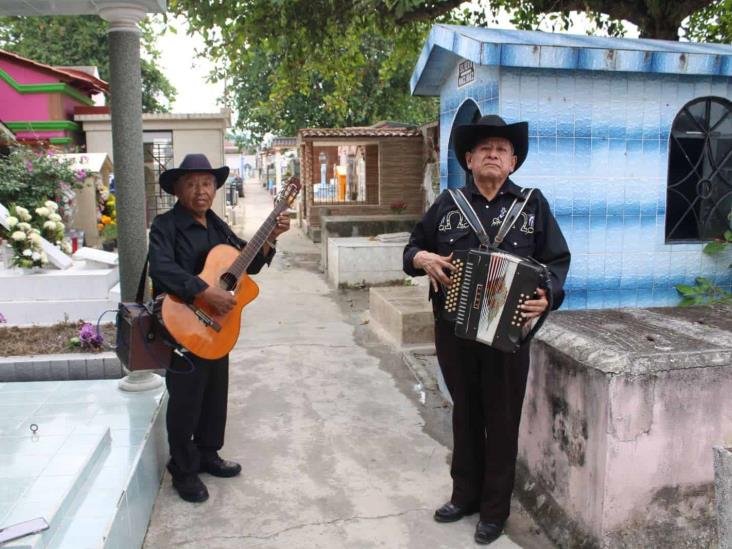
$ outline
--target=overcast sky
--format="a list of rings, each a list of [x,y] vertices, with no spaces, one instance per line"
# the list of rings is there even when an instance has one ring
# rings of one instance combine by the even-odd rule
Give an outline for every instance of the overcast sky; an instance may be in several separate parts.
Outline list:
[[[199,35],[187,36],[188,29],[185,18],[169,19],[177,30],[177,34],[168,31],[156,41],[161,54],[161,69],[175,87],[177,91],[177,98],[173,105],[172,111],[179,113],[208,112],[219,112],[221,108],[216,102],[223,93],[223,83],[212,84],[206,81],[212,65],[207,59],[196,57],[195,50],[203,50],[203,41]]]

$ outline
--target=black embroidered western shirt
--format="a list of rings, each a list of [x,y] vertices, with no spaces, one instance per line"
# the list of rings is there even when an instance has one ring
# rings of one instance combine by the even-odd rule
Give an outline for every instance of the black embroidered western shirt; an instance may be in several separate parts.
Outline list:
[[[207,223],[205,227],[194,219],[177,201],[175,206],[169,211],[155,217],[151,225],[149,239],[149,266],[155,295],[162,293],[170,293],[187,302],[192,302],[195,296],[208,287],[207,283],[197,276],[203,269],[208,252],[215,246],[221,244],[229,244],[240,249],[247,245],[245,241],[236,236],[223,220],[210,210],[206,212]],[[260,250],[246,271],[250,274],[257,274],[265,264],[269,265],[276,252],[272,249],[267,257]]]
[[[522,213],[507,234],[500,248],[523,257],[532,257],[548,267],[552,281],[553,309],[559,308],[564,298],[563,285],[567,276],[570,260],[570,252],[561,230],[552,213],[545,197],[536,189]],[[410,276],[426,275],[424,271],[413,266],[413,260],[418,251],[424,250],[447,257],[453,251],[479,248],[480,243],[478,237],[463,217],[449,193],[441,193],[414,229],[404,250],[403,259],[403,270]],[[471,180],[467,183],[463,191],[477,214],[492,243],[504,218],[515,198],[521,198],[521,189],[508,178],[492,201],[488,201]],[[443,298],[430,287],[430,297],[435,307],[441,306]]]

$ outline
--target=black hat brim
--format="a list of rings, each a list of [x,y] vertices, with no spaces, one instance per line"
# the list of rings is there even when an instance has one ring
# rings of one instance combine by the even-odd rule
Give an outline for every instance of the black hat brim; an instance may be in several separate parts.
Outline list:
[[[502,126],[481,124],[463,125],[455,127],[452,134],[453,145],[458,162],[465,171],[470,171],[466,162],[466,153],[472,150],[479,141],[491,137],[499,137],[507,139],[512,143],[517,162],[514,171],[518,170],[525,160],[528,152],[528,122],[519,122]]]
[[[230,170],[229,166],[222,166],[224,167],[213,169],[208,169],[194,168],[190,169],[180,168],[175,168],[164,171],[160,176],[159,181],[160,187],[169,194],[174,194],[173,188],[176,181],[182,176],[188,173],[209,173],[215,176],[217,185],[217,189],[223,185],[229,176]]]

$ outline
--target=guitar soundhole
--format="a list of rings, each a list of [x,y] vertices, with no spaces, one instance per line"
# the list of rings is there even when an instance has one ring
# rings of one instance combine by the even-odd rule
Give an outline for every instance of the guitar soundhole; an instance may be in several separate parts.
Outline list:
[[[220,277],[219,282],[220,288],[228,291],[232,291],[236,288],[237,284],[237,280],[236,276],[229,272],[226,272]]]

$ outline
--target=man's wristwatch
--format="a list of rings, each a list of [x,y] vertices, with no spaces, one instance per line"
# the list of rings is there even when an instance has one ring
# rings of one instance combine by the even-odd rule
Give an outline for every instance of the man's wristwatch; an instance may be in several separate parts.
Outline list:
[[[277,240],[275,239],[273,240],[267,239],[266,242],[270,247],[270,248],[275,249],[276,247]]]

